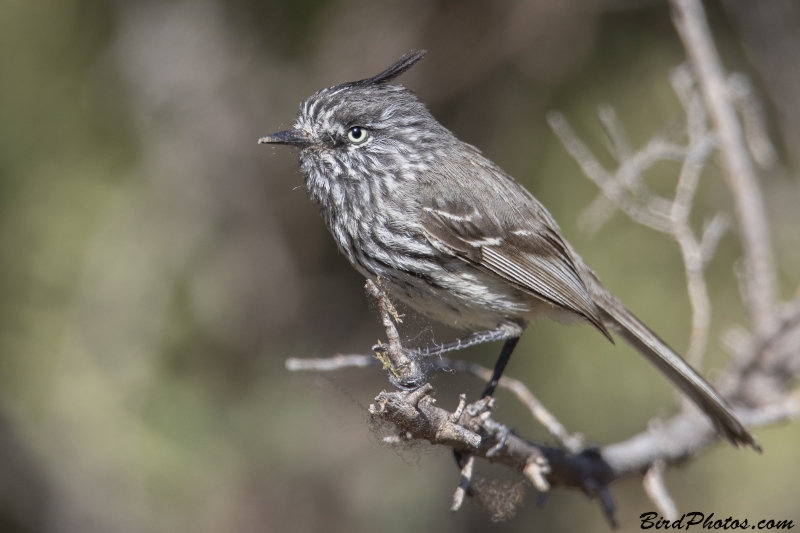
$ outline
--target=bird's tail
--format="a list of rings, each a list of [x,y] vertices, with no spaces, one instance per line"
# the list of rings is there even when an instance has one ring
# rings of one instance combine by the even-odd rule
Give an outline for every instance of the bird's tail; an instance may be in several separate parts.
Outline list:
[[[761,448],[755,438],[731,410],[713,387],[709,384],[696,372],[672,349],[628,310],[622,303],[605,288],[591,270],[586,267],[586,273],[583,277],[608,329],[614,331],[648,360],[710,418],[718,432],[735,445],[748,445],[760,452]]]

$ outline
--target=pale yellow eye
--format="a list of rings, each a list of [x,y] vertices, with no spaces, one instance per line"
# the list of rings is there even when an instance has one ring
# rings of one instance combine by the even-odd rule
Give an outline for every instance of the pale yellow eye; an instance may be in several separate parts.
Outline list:
[[[350,142],[354,144],[360,144],[364,142],[368,139],[369,135],[368,130],[362,127],[355,126],[349,129],[347,133],[347,137]]]

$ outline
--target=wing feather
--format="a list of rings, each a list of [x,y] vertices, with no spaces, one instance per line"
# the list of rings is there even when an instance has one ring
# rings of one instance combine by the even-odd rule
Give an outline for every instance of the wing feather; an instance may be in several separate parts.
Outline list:
[[[712,420],[719,431],[735,444],[747,444],[760,451],[758,443],[715,390],[676,353],[642,323],[602,286],[598,278],[560,236],[557,225],[545,208],[522,187],[473,148],[461,143],[448,159],[444,159],[420,182],[422,203],[420,223],[427,238],[436,247],[506,281],[514,286],[556,306],[569,310],[583,317],[611,339],[604,322],[650,361],[700,408]]]
[[[420,222],[427,237],[434,246],[508,282],[512,285],[553,305],[573,312],[586,319],[611,340],[610,334],[604,325],[599,312],[576,268],[570,252],[559,235],[557,227],[547,211],[531,195],[498,168],[478,154],[460,165],[453,161],[442,161],[419,186],[426,188],[420,196],[424,199],[420,215]],[[447,187],[447,174],[459,184],[464,178],[455,174],[465,170],[472,173],[472,188]]]

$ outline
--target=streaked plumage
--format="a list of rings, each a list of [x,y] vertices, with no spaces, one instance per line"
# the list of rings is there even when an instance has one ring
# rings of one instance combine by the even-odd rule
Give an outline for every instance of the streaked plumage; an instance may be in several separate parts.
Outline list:
[[[508,338],[506,359],[525,327],[539,316],[565,321],[584,319],[611,340],[612,330],[639,351],[709,416],[719,432],[735,444],[759,445],[714,390],[673,351],[606,290],[595,275],[563,239],[557,225],[545,208],[525,189],[473,147],[461,141],[439,123],[411,91],[387,83],[412,66],[425,52],[407,55],[376,77],[323,89],[303,102],[294,130],[265,137],[261,142],[297,145],[300,149],[300,162],[309,196],[319,206],[322,217],[344,255],[364,276],[382,278],[393,295],[421,313],[466,331],[494,330],[486,339]],[[497,378],[505,362],[496,367]]]

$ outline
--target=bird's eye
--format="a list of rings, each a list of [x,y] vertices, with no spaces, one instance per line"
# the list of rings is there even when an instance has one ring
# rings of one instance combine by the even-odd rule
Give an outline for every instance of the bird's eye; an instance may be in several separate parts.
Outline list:
[[[356,126],[349,129],[347,133],[347,137],[350,142],[354,144],[360,144],[364,142],[368,139],[369,135],[368,130],[364,128]]]

